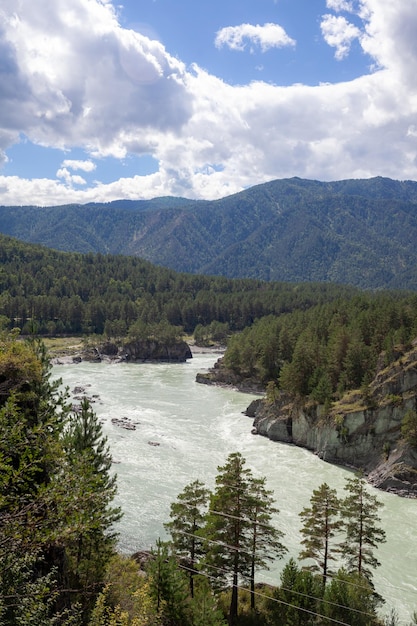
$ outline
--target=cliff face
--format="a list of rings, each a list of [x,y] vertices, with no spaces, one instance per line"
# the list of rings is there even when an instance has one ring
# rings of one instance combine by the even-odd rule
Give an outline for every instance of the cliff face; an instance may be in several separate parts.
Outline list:
[[[417,497],[417,450],[405,442],[401,432],[402,421],[407,411],[417,411],[417,345],[407,353],[398,354],[397,362],[385,369],[382,358],[376,375],[365,394],[359,391],[350,392],[326,411],[323,406],[303,403],[282,393],[274,403],[269,403],[265,400],[256,400],[246,413],[254,418],[254,432],[268,437],[272,440],[294,444],[309,449],[320,456],[323,460],[364,470],[372,484],[380,488],[403,495]]]
[[[90,347],[84,350],[81,356],[83,360],[100,361],[104,358],[121,361],[136,362],[184,362],[193,357],[189,346],[184,340],[169,343],[148,339],[133,341],[120,345],[110,342]]]

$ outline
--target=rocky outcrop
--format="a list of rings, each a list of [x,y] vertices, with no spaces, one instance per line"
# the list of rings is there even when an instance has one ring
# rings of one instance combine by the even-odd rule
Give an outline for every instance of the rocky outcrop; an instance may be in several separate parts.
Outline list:
[[[184,362],[192,357],[191,349],[187,343],[183,340],[167,343],[155,340],[147,339],[128,342],[121,345],[111,342],[106,342],[101,344],[89,346],[83,350],[81,356],[82,360],[93,361],[111,360],[133,362]]]
[[[364,470],[370,482],[380,488],[406,496],[417,497],[417,451],[404,441],[401,431],[402,420],[407,411],[417,411],[417,346],[411,350],[400,354],[394,364],[384,369],[382,358],[375,378],[365,393],[358,391],[349,392],[340,401],[336,402],[326,412],[323,406],[297,400],[283,392],[272,404],[266,400],[258,401],[248,409],[247,413],[254,418],[253,426],[256,433],[274,440],[305,447],[320,456],[323,460]]]
[[[219,358],[212,368],[206,372],[196,374],[196,382],[209,385],[216,385],[224,387],[231,387],[239,391],[249,393],[264,393],[264,389],[259,380],[251,379],[247,378],[243,379],[231,370],[223,366],[223,358]]]

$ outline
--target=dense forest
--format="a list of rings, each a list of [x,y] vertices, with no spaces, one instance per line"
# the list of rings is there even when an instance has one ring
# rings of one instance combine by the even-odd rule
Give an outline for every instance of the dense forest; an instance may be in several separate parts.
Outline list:
[[[138,258],[97,254],[62,253],[0,236],[0,321],[4,328],[18,327],[23,335],[83,334],[115,339],[157,337],[163,341],[193,333],[198,343],[228,342],[223,364],[240,378],[254,381],[272,393],[279,389],[323,403],[339,397],[346,390],[366,385],[374,375],[376,362],[383,351],[387,366],[396,356],[395,345],[408,346],[417,336],[417,294],[409,291],[363,291],[350,287],[325,283],[278,283],[247,279],[232,279],[176,273],[172,270],[155,266]]]
[[[242,330],[256,319],[268,315],[309,308],[313,305],[348,296],[356,292],[355,288],[326,284],[311,284],[269,283],[265,281],[189,275],[156,266],[135,257],[95,254],[61,253],[38,246],[30,245],[0,235],[0,313],[6,326],[19,326],[24,334],[34,332],[49,335],[82,333],[124,337],[134,323],[141,322],[145,325],[164,321],[189,333],[193,332],[197,325],[207,326],[213,322],[225,324],[232,331]]]
[[[177,198],[157,198],[147,201],[120,201],[104,204],[72,205],[53,207],[0,207],[0,229],[2,233],[33,243],[37,243],[59,250],[85,253],[120,254],[136,256],[177,271],[226,276],[232,278],[254,278],[266,280],[300,282],[336,282],[374,289],[388,288],[417,289],[417,259],[415,245],[417,238],[417,183],[378,177],[373,179],[324,182],[295,178],[271,181],[215,201],[194,201]]]
[[[382,354],[385,367],[397,359],[396,346],[408,347],[417,336],[417,294],[396,292],[363,293],[347,298],[342,298],[323,304],[313,306],[306,310],[299,310],[275,316],[265,316],[229,339],[228,347],[223,360],[224,365],[243,379],[259,381],[272,395],[278,388],[300,397],[309,397],[321,404],[340,397],[347,390],[366,386],[373,378],[378,360]]]
[[[116,554],[117,538],[114,525],[122,513],[113,504],[116,487],[110,452],[100,424],[86,399],[74,410],[57,382],[51,383],[49,362],[42,344],[32,339],[22,341],[15,332],[0,337],[0,623],[8,626],[220,626],[324,625],[335,623],[347,626],[394,626],[399,623],[394,613],[383,619],[378,615],[384,599],[373,589],[373,571],[378,567],[377,546],[386,539],[377,514],[382,504],[367,489],[365,481],[360,475],[348,479],[342,496],[325,483],[312,493],[310,504],[299,513],[302,523],[299,560],[289,559],[284,568],[277,587],[258,583],[257,574],[276,558],[286,558],[285,536],[279,529],[279,513],[264,478],[254,476],[240,453],[231,453],[219,470],[212,493],[197,479],[191,481],[172,504],[170,518],[165,525],[172,539],[165,543],[158,541],[147,555],[127,557]]]

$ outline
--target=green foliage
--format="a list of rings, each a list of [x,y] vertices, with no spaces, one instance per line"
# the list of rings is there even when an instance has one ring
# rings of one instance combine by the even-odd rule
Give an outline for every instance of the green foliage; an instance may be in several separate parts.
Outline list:
[[[213,579],[217,588],[231,584],[232,592],[229,613],[229,618],[231,622],[236,620],[238,612],[238,585],[242,578],[249,578],[251,569],[251,551],[249,487],[252,476],[250,469],[245,467],[245,461],[240,453],[229,454],[226,464],[218,468],[219,473],[216,477],[216,488],[211,497],[210,508],[207,518],[204,533],[206,555],[204,561],[204,568]]]
[[[410,181],[395,181],[378,177],[373,179],[330,182],[309,181],[296,178],[272,181],[212,202],[191,201],[179,198],[159,198],[149,201],[119,201],[105,204],[71,205],[60,207],[0,207],[0,223],[3,232],[28,241],[39,242],[58,249],[85,253],[100,252],[104,260],[108,253],[134,255],[179,271],[236,277],[250,277],[291,282],[320,281],[358,285],[364,288],[416,288],[416,256],[414,243],[417,239],[417,228],[415,212],[416,184]],[[114,290],[127,291],[129,286],[123,276],[114,286]],[[49,265],[45,270],[45,278],[52,282],[54,277]]]
[[[162,615],[157,613],[157,609],[152,595],[150,578],[141,571],[138,563],[132,558],[115,554],[108,564],[106,575],[104,580],[105,586],[96,601],[88,626],[162,626]]]
[[[273,506],[272,493],[266,489],[265,480],[254,478],[250,469],[245,466],[245,460],[240,453],[231,453],[228,458],[225,465],[218,468],[219,473],[216,478],[216,489],[212,495],[203,534],[205,541],[205,556],[202,567],[212,579],[214,588],[218,589],[225,585],[231,585],[231,594],[229,612],[229,620],[232,624],[238,617],[239,584],[249,579],[251,592],[251,608],[255,609],[255,572],[260,569],[267,569],[269,561],[276,557],[281,558],[286,550],[280,541],[282,534],[271,523],[272,515],[279,511]]]
[[[341,512],[345,537],[341,545],[341,551],[346,563],[346,569],[348,573],[355,573],[361,577],[372,581],[372,570],[380,565],[374,554],[379,545],[386,541],[385,532],[379,525],[378,511],[383,504],[375,496],[368,491],[365,480],[360,474],[353,478],[347,479],[345,487],[347,494],[341,503]]]
[[[348,574],[345,570],[339,570],[337,574],[326,587],[323,598],[322,609],[324,615],[329,618],[344,623],[349,624],[353,623],[357,626],[379,626],[380,624],[377,614],[378,601],[372,586],[366,577],[356,572]]]
[[[204,525],[206,512],[210,493],[198,479],[185,487],[182,493],[178,494],[177,501],[171,504],[171,509],[170,513],[171,521],[163,525],[170,532],[172,540],[172,545],[176,555],[184,566],[189,576],[190,582],[190,593],[192,598],[194,595],[194,577],[196,573],[196,567],[203,553],[202,540],[199,534]]]
[[[120,513],[110,507],[115,491],[114,479],[109,475],[109,459],[98,422],[88,406],[84,403],[81,415],[71,418],[65,395],[58,391],[59,381],[50,383],[50,368],[43,346],[34,341],[26,343],[4,337],[0,344],[0,356],[3,394],[0,410],[0,570],[0,611],[7,616],[6,623],[28,626],[36,623],[55,624],[59,618],[61,624],[78,624],[77,615],[85,619],[103,580],[105,566],[114,546],[114,538],[107,532]]]
[[[201,576],[197,580],[195,593],[191,604],[192,626],[226,626],[226,622],[223,615],[222,611],[218,608],[217,601],[206,578]]]
[[[112,338],[125,337],[127,332],[140,338],[161,333],[178,336],[183,330],[191,334],[197,326],[204,329],[206,340],[223,341],[230,332],[241,330],[263,316],[301,309],[356,292],[352,288],[332,285],[306,284],[301,287],[283,283],[266,283],[259,280],[247,279],[232,280],[218,276],[196,276],[180,274],[137,258],[97,254],[66,254],[22,243],[0,235],[0,260],[2,265],[0,303],[0,317],[10,319],[10,325],[17,326],[26,334],[52,335],[65,333],[105,335]],[[272,344],[266,360],[273,358],[274,348]]]
[[[416,296],[402,293],[379,292],[362,294],[305,307],[284,314],[264,317],[256,321],[242,332],[231,337],[223,360],[224,366],[232,370],[242,378],[255,378],[266,386],[272,381],[280,389],[296,396],[309,397],[317,403],[328,406],[347,390],[363,387],[365,401],[371,409],[376,403],[369,390],[369,383],[374,376],[378,358],[386,343],[387,337],[400,330],[409,342],[417,330],[416,318],[412,312]],[[397,358],[393,352],[390,359]]]
[[[315,621],[315,616],[318,612],[319,601],[322,594],[322,586],[320,577],[315,576],[312,572],[300,569],[292,557],[284,568],[281,574],[281,585],[273,592],[271,601],[267,604],[267,608],[271,624],[284,624],[287,626],[297,626],[312,625]]]
[[[335,554],[337,551],[337,544],[332,545],[333,540],[342,526],[342,522],[339,517],[339,501],[337,497],[336,490],[332,489],[324,482],[318,489],[314,490],[310,500],[311,506],[304,509],[300,514],[303,524],[301,531],[303,538],[301,543],[304,547],[300,554],[300,559],[313,559],[316,563],[309,569],[321,572],[323,585],[323,589],[326,584],[328,574],[331,573],[330,566],[330,562],[335,560]]]
[[[407,443],[409,443],[412,447],[417,448],[417,412],[413,410],[408,410],[405,414],[402,421],[401,427],[401,431],[402,435]]]
[[[147,573],[149,577],[150,594],[156,608],[157,615],[159,615],[163,624],[178,626],[184,626],[191,625],[187,577],[179,567],[175,558],[170,551],[168,545],[159,540],[152,552],[152,557],[147,566]]]

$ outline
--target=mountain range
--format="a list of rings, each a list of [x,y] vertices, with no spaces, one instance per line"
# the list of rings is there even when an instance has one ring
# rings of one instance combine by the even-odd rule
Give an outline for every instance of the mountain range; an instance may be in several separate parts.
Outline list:
[[[271,181],[215,201],[199,201],[170,197],[136,201],[132,200],[49,207],[25,206],[0,206],[0,232],[25,241],[64,251],[95,252],[138,256],[159,265],[183,272],[295,282],[320,281],[350,284],[363,288],[396,288],[417,290],[417,182],[376,177],[371,179],[324,182],[295,178]]]

